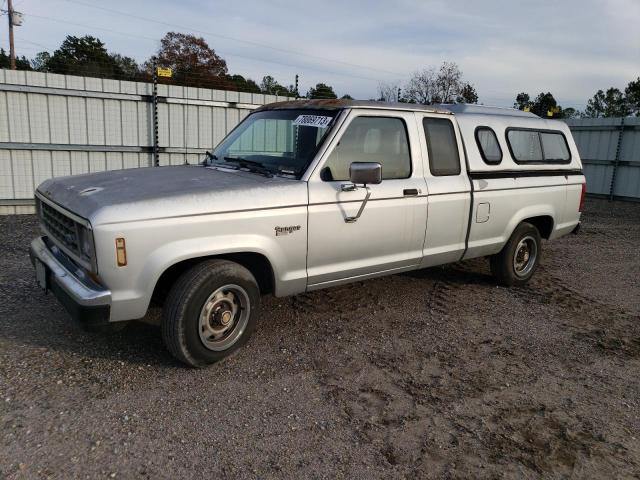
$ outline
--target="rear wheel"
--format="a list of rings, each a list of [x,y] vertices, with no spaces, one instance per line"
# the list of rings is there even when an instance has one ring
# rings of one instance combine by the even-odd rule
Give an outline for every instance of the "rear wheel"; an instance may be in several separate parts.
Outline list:
[[[169,351],[179,360],[191,366],[202,367],[222,359],[233,352],[248,340],[255,327],[260,301],[259,288],[253,275],[245,268],[233,262],[222,260],[209,260],[196,265],[181,276],[171,289],[164,306],[162,322],[162,337]]]
[[[542,252],[541,243],[541,237],[537,228],[531,224],[524,222],[517,227],[501,252],[491,257],[490,261],[492,273],[499,283],[507,286],[518,285],[523,285],[527,283],[533,275],[539,264]]]

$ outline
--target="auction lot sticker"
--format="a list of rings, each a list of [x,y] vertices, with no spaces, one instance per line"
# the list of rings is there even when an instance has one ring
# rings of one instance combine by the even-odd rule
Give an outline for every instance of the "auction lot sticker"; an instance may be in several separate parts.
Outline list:
[[[299,115],[293,122],[294,125],[307,126],[319,128],[326,128],[330,123],[333,117],[326,116],[312,115]]]

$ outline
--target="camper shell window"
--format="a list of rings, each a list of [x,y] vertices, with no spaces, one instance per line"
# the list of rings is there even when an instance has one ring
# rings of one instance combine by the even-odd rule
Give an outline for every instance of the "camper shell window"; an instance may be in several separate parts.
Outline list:
[[[507,128],[506,135],[507,142],[511,155],[516,163],[542,163],[547,164],[570,163],[571,156],[567,141],[563,133],[559,131],[518,128]]]
[[[501,163],[503,154],[495,133],[492,128],[485,126],[480,126],[475,129],[475,137],[481,156],[485,163],[492,165],[496,165]]]

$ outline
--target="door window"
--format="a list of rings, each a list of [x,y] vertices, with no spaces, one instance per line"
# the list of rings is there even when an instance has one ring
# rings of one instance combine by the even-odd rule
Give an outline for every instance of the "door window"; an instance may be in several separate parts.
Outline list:
[[[400,118],[359,116],[352,121],[326,162],[321,172],[321,178],[325,181],[349,181],[349,167],[352,162],[377,162],[382,165],[382,179],[398,179],[411,177],[411,163],[408,137],[404,121]]]
[[[461,172],[460,159],[454,130],[452,122],[447,119],[425,117],[423,120],[423,126],[425,133],[429,159],[429,166],[432,175],[436,176],[459,175]]]

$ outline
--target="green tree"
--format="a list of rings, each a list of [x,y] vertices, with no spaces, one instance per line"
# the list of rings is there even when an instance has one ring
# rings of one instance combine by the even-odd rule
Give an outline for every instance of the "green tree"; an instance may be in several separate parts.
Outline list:
[[[625,96],[630,112],[640,117],[640,76],[635,80],[630,82],[625,89]]]
[[[30,63],[25,56],[20,57],[16,57],[16,70],[32,70]],[[0,68],[9,69],[10,67],[10,56],[6,54],[5,49],[0,49]]]
[[[611,87],[605,92],[599,89],[594,96],[588,102],[585,111],[585,116],[594,118],[599,117],[622,117],[627,116],[631,113],[631,109],[628,103],[626,96],[617,88]]]
[[[541,117],[546,118],[553,117],[557,117],[561,118],[562,108],[558,106],[557,102],[551,93],[547,92],[548,93],[540,93],[535,99],[531,108],[531,112]],[[551,115],[548,113],[551,112]]]
[[[323,83],[319,83],[314,87],[310,88],[307,93],[307,98],[312,99],[336,99],[337,97],[332,87]]]
[[[565,118],[579,118],[583,115],[582,114],[579,110],[576,109],[571,107],[567,107],[562,110],[562,117]]]
[[[527,92],[521,92],[516,96],[516,100],[513,107],[525,111],[529,111],[543,118],[563,118],[563,110],[550,92],[545,93],[541,92],[532,102],[529,95]]]
[[[246,78],[238,74],[233,75],[225,77],[230,81],[231,86],[235,89],[243,92],[256,93],[261,93],[260,87],[253,79]]]
[[[458,103],[477,104],[478,100],[478,95],[473,85],[467,83],[462,86],[457,96],[456,101]]]
[[[46,64],[40,67],[54,73],[91,76],[102,76],[112,78],[122,78],[124,74],[114,58],[107,51],[103,42],[97,38],[92,36],[77,37],[68,35],[59,48],[55,50]]]
[[[269,75],[264,76],[260,85],[261,92],[266,94],[288,96],[293,96],[293,93],[290,88],[285,87],[277,82],[273,76]]]
[[[529,94],[524,92],[520,92],[522,93],[517,94],[515,102],[513,107],[520,110],[530,110],[532,103]]]
[[[121,76],[125,78],[133,80],[137,78],[141,74],[140,68],[136,61],[132,58],[118,54],[112,54],[111,56]]]
[[[354,99],[351,95],[347,94],[345,94],[341,97],[339,98],[347,100],[352,100]]]
[[[50,52],[42,51],[37,54],[30,62],[32,69],[41,72],[45,72],[49,71],[49,64],[51,57]]]

